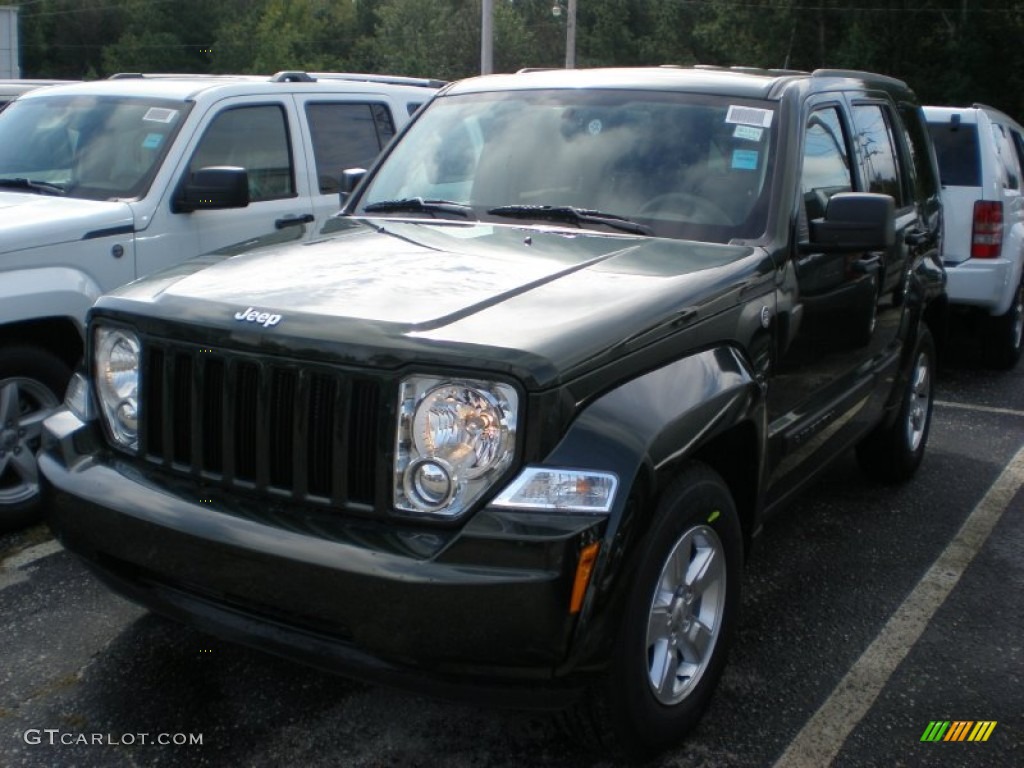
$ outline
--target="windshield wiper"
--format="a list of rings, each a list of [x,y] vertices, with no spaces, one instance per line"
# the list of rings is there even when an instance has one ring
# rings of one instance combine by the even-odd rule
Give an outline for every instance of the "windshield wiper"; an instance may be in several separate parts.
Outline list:
[[[47,182],[27,179],[28,178],[0,178],[0,187],[24,189],[42,194],[62,196],[66,194],[64,187]]]
[[[452,201],[443,200],[427,199],[420,197],[381,201],[366,205],[363,209],[363,213],[418,212],[433,214],[451,214],[467,218],[473,217],[473,207]]]
[[[646,235],[650,235],[652,231],[649,227],[622,216],[590,209],[584,209],[571,206],[527,205],[509,205],[488,209],[488,214],[512,218],[537,219],[571,223],[579,226],[583,224],[600,224],[631,233]]]

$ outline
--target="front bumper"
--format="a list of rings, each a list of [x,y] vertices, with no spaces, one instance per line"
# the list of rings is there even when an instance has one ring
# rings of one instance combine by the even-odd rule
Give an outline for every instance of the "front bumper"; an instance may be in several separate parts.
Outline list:
[[[226,638],[357,678],[463,698],[480,694],[487,702],[526,706],[558,707],[570,701],[587,681],[578,667],[595,668],[594,659],[571,661],[577,618],[568,610],[579,550],[600,537],[605,519],[586,515],[546,515],[485,508],[457,530],[375,520],[333,520],[329,510],[278,509],[272,500],[246,500],[178,478],[164,477],[109,452],[100,443],[97,429],[63,409],[46,422],[47,446],[40,455],[40,466],[48,480],[52,525],[63,545],[81,557],[112,589],[156,611]]]
[[[957,264],[949,263],[945,264],[947,276],[947,293],[951,303],[980,307],[995,316],[1005,313],[1011,305],[1017,283],[1014,272],[1014,263],[1005,259],[969,259]]]

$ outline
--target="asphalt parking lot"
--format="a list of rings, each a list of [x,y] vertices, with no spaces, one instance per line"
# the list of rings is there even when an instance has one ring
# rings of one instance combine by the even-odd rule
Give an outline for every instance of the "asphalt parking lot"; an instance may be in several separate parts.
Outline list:
[[[894,489],[867,483],[848,456],[787,511],[769,522],[747,569],[741,630],[727,671],[707,717],[685,744],[656,763],[665,766],[811,767],[816,766],[1024,766],[1024,493],[1024,365],[1007,374],[954,364],[940,372],[934,423],[926,460],[914,482]],[[105,591],[42,527],[0,538],[0,766],[296,765],[373,766],[566,766],[611,765],[565,741],[547,716],[473,708],[355,683],[207,637],[153,616]],[[987,740],[922,741],[945,721],[954,732],[960,723],[990,723]]]

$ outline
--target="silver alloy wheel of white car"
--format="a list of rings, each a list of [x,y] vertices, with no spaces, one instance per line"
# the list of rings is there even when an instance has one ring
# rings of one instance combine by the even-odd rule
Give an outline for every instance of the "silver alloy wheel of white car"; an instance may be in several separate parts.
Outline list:
[[[1010,310],[1012,314],[1011,327],[1011,344],[1013,350],[1019,350],[1024,342],[1024,277],[1020,283],[1014,296],[1013,304]]]
[[[912,374],[909,406],[906,410],[906,433],[908,449],[912,452],[917,451],[920,446],[926,432],[930,411],[932,389],[931,384],[931,359],[926,351],[920,350],[917,356]]]
[[[679,703],[696,687],[712,656],[724,619],[726,600],[726,559],[723,545],[714,529],[705,525],[698,525],[683,532],[663,565],[650,607],[647,632],[648,678],[653,694],[660,703],[669,706]]]
[[[42,430],[42,422],[59,406],[59,399],[50,389],[40,382],[30,378],[14,377],[0,380],[0,505],[14,505],[33,500],[39,493],[39,474],[35,453],[38,448]]]

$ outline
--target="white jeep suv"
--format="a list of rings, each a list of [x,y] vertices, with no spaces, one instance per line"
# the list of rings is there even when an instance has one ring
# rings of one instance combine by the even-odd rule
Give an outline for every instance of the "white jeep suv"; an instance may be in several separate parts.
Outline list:
[[[295,241],[313,236],[339,208],[342,170],[368,166],[420,105],[432,98],[441,82],[388,76],[287,72],[272,76],[118,76],[113,79],[37,89],[18,98],[0,114],[0,530],[24,524],[38,512],[39,482],[35,454],[44,417],[59,404],[72,370],[83,353],[82,334],[86,311],[101,293],[194,256],[256,238]]]
[[[1024,340],[1024,196],[1024,128],[1007,115],[990,107],[977,104],[967,108],[923,107],[939,163],[944,209],[944,263],[948,277],[947,291],[951,305],[981,321],[986,362],[994,367],[1011,369],[1020,358]]]

